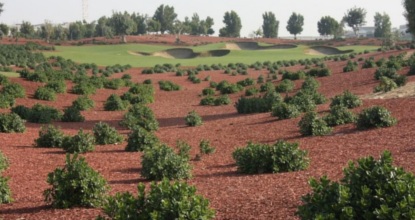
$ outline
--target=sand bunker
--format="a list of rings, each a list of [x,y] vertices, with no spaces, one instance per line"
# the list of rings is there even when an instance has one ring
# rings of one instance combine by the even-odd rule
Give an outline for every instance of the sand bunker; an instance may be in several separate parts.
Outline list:
[[[407,83],[406,85],[393,90],[385,93],[383,92],[375,93],[364,95],[361,96],[362,99],[387,99],[400,98],[411,97],[415,98],[415,82],[409,82],[411,83]]]
[[[227,43],[225,46],[226,49],[233,50],[257,50],[276,49],[290,49],[295,48],[298,46],[291,44],[282,44],[265,46],[259,45],[258,42],[236,42],[234,43]]]
[[[353,50],[347,50],[343,51],[338,49],[334,47],[324,46],[314,46],[309,48],[306,52],[306,54],[313,55],[335,55],[349,53],[353,52]]]
[[[172,48],[174,49],[170,49],[153,53],[135,52],[129,52],[130,54],[140,56],[156,56],[171,59],[190,59],[200,57],[219,57],[228,55],[231,51],[226,49],[220,50],[214,50],[203,52],[198,53],[193,51],[192,49],[186,48]]]

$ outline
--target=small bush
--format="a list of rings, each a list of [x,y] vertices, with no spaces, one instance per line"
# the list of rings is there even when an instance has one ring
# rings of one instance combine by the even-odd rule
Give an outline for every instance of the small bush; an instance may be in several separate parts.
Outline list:
[[[80,129],[76,135],[72,137],[65,137],[62,144],[63,149],[68,153],[81,153],[90,152],[94,151],[95,148],[94,143],[95,143],[94,136],[88,133],[84,133],[82,128]]]
[[[4,85],[2,86],[9,84],[10,82],[10,81],[8,77],[4,75],[0,75],[0,85]]]
[[[320,87],[320,83],[313,77],[307,77],[303,83],[301,89],[301,90],[306,91],[313,92],[317,92],[318,88]]]
[[[350,109],[355,108],[362,105],[362,100],[357,96],[350,92],[351,91],[345,90],[342,95],[337,95],[333,98],[332,99],[330,106],[331,107],[338,105],[343,106]]]
[[[0,92],[0,108],[5,109],[5,108],[9,108],[13,106],[14,106],[16,100],[15,100],[14,96],[7,94],[1,94]]]
[[[35,145],[36,147],[49,148],[58,148],[62,147],[62,144],[65,136],[62,130],[52,125],[48,125],[46,126],[42,126],[41,130],[39,132],[39,136],[35,141]]]
[[[190,186],[185,182],[181,182],[177,181],[172,183],[167,179],[164,179],[159,183],[152,182],[147,196],[145,189],[145,185],[141,183],[138,186],[138,196],[134,197],[130,192],[122,193],[118,193],[114,196],[109,198],[103,209],[106,216],[101,218],[106,219],[106,217],[117,220],[135,218],[141,217],[143,219],[179,219],[183,218],[194,219],[204,219],[208,220],[214,218],[215,214],[214,210],[209,208],[209,201],[203,197],[195,194],[196,190],[195,186]]]
[[[223,105],[227,105],[231,103],[231,100],[228,95],[222,95],[218,97],[214,100],[214,105],[217,106]]]
[[[55,91],[49,88],[43,87],[39,87],[35,92],[34,97],[37,99],[41,100],[52,101],[56,100],[56,95]]]
[[[393,90],[399,87],[398,86],[392,79],[391,79],[387,77],[382,77],[381,76],[379,85],[374,88],[374,92],[388,92]]]
[[[154,148],[158,143],[159,145],[159,140],[155,134],[151,131],[149,131],[139,126],[137,126],[133,128],[131,132],[128,136],[128,143],[125,149],[125,150],[130,152],[141,151],[145,150],[147,148]]]
[[[203,124],[202,118],[194,111],[194,110],[190,112],[186,115],[185,119],[186,125],[194,127],[195,126],[199,126]]]
[[[29,116],[31,109],[22,105],[20,105],[13,107],[11,110],[11,112],[16,114],[20,116],[22,119],[27,120]]]
[[[177,84],[174,83],[170,81],[165,81],[161,80],[163,81],[159,81],[159,84],[160,90],[167,91],[177,91],[181,89],[181,87]]]
[[[307,73],[307,75],[314,77],[321,77],[330,76],[331,74],[331,73],[330,69],[326,68],[313,68],[315,69],[310,69]]]
[[[2,176],[1,171],[0,174],[0,204],[5,204],[10,203],[13,201],[12,196],[12,194],[9,186],[8,183],[9,178],[5,177]]]
[[[374,76],[376,80],[380,80],[383,77],[391,78],[392,79],[396,77],[397,73],[396,69],[392,68],[388,68],[382,67],[380,68],[378,68],[375,73],[375,76]]]
[[[65,122],[81,122],[85,121],[85,117],[83,116],[78,108],[71,106],[64,110],[64,113],[62,117],[62,121]]]
[[[415,208],[415,201],[411,198],[415,191],[415,178],[413,174],[405,171],[402,168],[393,166],[391,152],[385,151],[379,160],[375,160],[372,156],[364,158],[358,159],[356,163],[352,162],[343,170],[344,176],[339,182],[331,181],[324,175],[319,181],[313,178],[309,182],[312,189],[312,192],[302,197],[302,205],[299,206],[296,214],[302,219],[412,219]]]
[[[46,88],[50,89],[57,93],[66,93],[66,89],[67,89],[65,81],[61,80],[60,81],[56,81],[48,82],[45,87]]]
[[[12,132],[19,133],[23,133],[26,129],[25,124],[25,120],[24,120],[18,115],[14,113],[7,114],[5,113],[0,113],[0,132],[7,133],[14,133]]]
[[[202,100],[201,98],[200,105],[214,105],[215,103],[215,99],[216,101],[215,97],[211,96],[208,96],[204,97]]]
[[[101,122],[98,123],[93,126],[93,132],[96,144],[101,145],[114,144],[119,143],[123,141],[123,136],[119,134],[115,128],[110,126],[109,124]]]
[[[290,143],[283,141],[279,141],[273,145],[249,143],[245,148],[237,148],[232,155],[238,167],[238,171],[242,173],[252,174],[261,173],[275,173],[297,171],[307,169],[310,160],[307,157],[307,152],[299,149],[297,143]]]
[[[187,179],[191,177],[191,167],[189,163],[189,159],[180,155],[175,153],[173,149],[163,144],[155,145],[154,148],[146,148],[142,157],[142,168],[141,175],[147,179],[154,180],[160,180],[164,178],[171,179]]]
[[[379,106],[375,106],[363,110],[358,116],[356,122],[357,128],[361,130],[373,128],[388,127],[395,125],[397,121],[386,108]]]
[[[116,90],[124,86],[125,86],[125,84],[124,80],[120,79],[116,78],[118,79],[113,79],[105,81],[104,84],[104,88],[109,89]]]
[[[210,141],[208,140],[201,140],[200,145],[199,143],[200,154],[213,154],[216,150],[214,146],[213,148],[210,144]]]
[[[311,135],[314,136],[321,136],[330,134],[332,132],[332,128],[328,126],[326,122],[322,119],[318,117],[316,112],[312,111],[311,112],[307,112],[299,122],[298,126],[300,127],[300,133],[305,136]]]
[[[6,156],[3,156],[5,155],[1,152],[3,151],[0,151],[0,176],[1,174],[1,173],[9,167],[9,162]],[[1,205],[1,201],[0,203]]]
[[[96,92],[96,87],[90,82],[81,82],[77,84],[72,88],[72,93],[82,95],[88,95],[95,94]]]
[[[26,92],[23,86],[19,84],[15,83],[11,83],[4,86],[2,90],[2,94],[7,95],[9,95],[15,98],[24,98],[26,96]]]
[[[350,72],[357,71],[358,69],[358,64],[355,62],[353,62],[349,60],[347,64],[343,69],[343,72]]]
[[[273,92],[275,91],[275,87],[273,83],[272,82],[268,82],[266,83],[262,85],[261,84],[260,91],[261,92]]]
[[[356,120],[356,116],[351,112],[349,111],[347,107],[339,105],[336,105],[330,108],[330,113],[322,118],[329,126],[335,126],[350,123],[354,122]]]
[[[275,90],[280,93],[287,93],[293,91],[293,90],[295,86],[294,82],[289,79],[286,79],[282,80],[280,84],[276,86]]]
[[[316,106],[316,103],[313,98],[311,94],[304,92],[300,92],[298,93],[289,99],[287,103],[292,105],[296,106],[297,109],[302,112],[306,112],[315,110]]]
[[[243,80],[237,82],[237,85],[240,85],[244,87],[250,86],[255,84],[255,80],[251,78],[247,78]]]
[[[134,104],[123,117],[122,121],[120,123],[121,126],[126,127],[130,129],[134,128],[136,126],[140,126],[149,131],[154,131],[158,130],[158,126],[159,126],[158,122],[152,110],[148,107],[144,105],[136,104]]]
[[[104,109],[107,111],[115,111],[126,110],[128,106],[128,102],[121,99],[118,95],[114,94],[110,95],[104,104]]]
[[[87,110],[94,107],[95,105],[94,101],[87,96],[85,95],[81,95],[83,96],[80,96],[75,100],[72,102],[72,107],[76,108],[82,111],[85,110]]]
[[[278,117],[279,120],[294,118],[298,117],[300,114],[300,112],[295,105],[288,104],[283,102],[281,102],[273,107],[271,115],[275,117]]]
[[[372,68],[377,67],[377,66],[374,60],[372,59],[367,59],[363,64],[362,68],[364,69],[367,68]]]
[[[60,112],[56,109],[52,107],[44,105],[38,104],[36,104],[30,109],[27,120],[30,122],[35,123],[47,124],[54,120],[55,121],[56,121],[60,120],[62,116]]]
[[[259,93],[258,89],[254,87],[253,87],[246,89],[245,94],[245,96],[252,96]]]
[[[264,97],[254,97],[250,98],[242,97],[235,103],[235,107],[236,107],[238,113],[241,114],[258,113],[269,112],[272,110],[272,106],[276,105],[278,103],[282,102],[282,98],[281,97],[278,93],[274,92],[269,92],[271,93],[267,93]]]
[[[85,158],[78,158],[76,153],[71,159],[71,155],[67,154],[64,168],[58,168],[48,174],[47,182],[52,187],[44,191],[45,202],[49,203],[55,208],[87,207],[98,207],[103,203],[105,195],[109,189],[105,179],[97,172],[90,167],[85,160]]]
[[[215,93],[215,91],[211,88],[206,88],[202,90],[202,95],[204,96],[208,96],[216,94]]]

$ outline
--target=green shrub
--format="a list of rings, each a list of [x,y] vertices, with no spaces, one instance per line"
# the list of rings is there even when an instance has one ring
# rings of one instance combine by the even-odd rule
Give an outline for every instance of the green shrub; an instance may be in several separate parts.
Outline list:
[[[268,82],[260,86],[260,92],[273,92],[275,91],[275,87],[273,83],[272,82]]]
[[[2,94],[7,95],[9,95],[15,98],[24,98],[26,96],[26,92],[23,86],[19,84],[15,83],[11,83],[6,85],[5,85],[2,90]]]
[[[1,173],[9,167],[9,162],[7,158],[2,152],[1,150],[0,153],[0,176],[1,174]],[[0,203],[1,205],[1,201]]]
[[[363,69],[368,68],[372,68],[377,67],[377,66],[374,60],[372,59],[366,59],[365,62],[364,62],[362,67]]]
[[[279,120],[294,118],[298,117],[300,114],[300,112],[295,105],[288,104],[283,102],[277,104],[272,108],[272,112],[271,115],[275,117],[278,117]]]
[[[237,82],[237,85],[240,85],[244,87],[248,86],[255,85],[255,80],[251,78],[247,78],[243,80]]]
[[[358,129],[362,130],[367,129],[373,128],[388,127],[395,125],[397,121],[386,108],[379,106],[374,106],[369,108],[365,109],[358,115],[356,123]]]
[[[81,122],[85,121],[85,117],[83,116],[78,108],[71,106],[64,110],[64,113],[61,120],[64,122]]]
[[[164,178],[171,179],[186,179],[191,177],[191,168],[188,157],[184,157],[180,155],[175,153],[172,148],[164,144],[160,144],[150,148],[146,148],[142,157],[142,166],[141,175],[147,179],[154,180],[160,180]]]
[[[108,80],[104,82],[104,88],[109,89],[116,90],[124,86],[125,86],[125,82],[121,79],[110,79],[112,80]]]
[[[203,98],[202,98],[200,102],[200,105],[214,105],[215,103],[215,99],[216,101],[215,97],[211,96],[207,96]]]
[[[134,197],[131,193],[127,192],[123,193],[118,193],[114,196],[108,198],[108,200],[103,208],[106,217],[99,216],[103,219],[109,218],[114,220],[133,219],[139,218],[146,219],[204,219],[208,220],[214,218],[215,214],[214,210],[209,208],[209,201],[203,197],[195,194],[196,190],[195,186],[190,186],[185,182],[181,182],[177,181],[172,183],[168,179],[164,179],[160,183],[152,182],[149,190],[146,195],[145,185],[141,183],[138,186],[138,196]]]
[[[30,117],[29,116],[31,109],[22,105],[20,105],[13,107],[11,110],[11,112],[16,114],[20,116],[22,119],[26,120]]]
[[[1,94],[0,92],[0,108],[4,109],[5,108],[9,108],[13,106],[14,106],[15,102],[15,100],[14,96],[7,94]]]
[[[48,88],[52,90],[57,93],[66,93],[67,88],[66,85],[65,81],[61,80],[60,81],[56,81],[48,82],[45,86],[45,88]]]
[[[104,202],[104,198],[109,188],[107,185],[106,181],[101,175],[88,165],[84,158],[78,158],[77,153],[72,157],[68,154],[67,154],[64,168],[58,168],[48,174],[47,182],[52,187],[44,191],[45,202],[49,203],[55,208],[87,207],[99,207]]]
[[[72,107],[76,108],[82,111],[85,110],[87,110],[94,107],[95,105],[94,101],[91,99],[86,95],[81,95],[83,96],[80,96],[75,100],[72,102]]]
[[[288,79],[283,79],[285,80],[282,80],[280,84],[279,84],[275,87],[275,91],[279,92],[280,93],[287,93],[293,91],[293,90],[295,86],[294,82],[292,80]]]
[[[49,88],[43,87],[39,87],[35,92],[34,96],[36,99],[43,100],[52,101],[56,100],[56,95],[55,91]]]
[[[162,80],[163,81],[159,81],[159,84],[160,90],[167,91],[177,91],[181,89],[181,87],[179,85],[174,83],[170,81],[166,81]]]
[[[316,92],[320,86],[320,83],[313,77],[307,77],[303,83],[301,89],[301,90],[305,91]]]
[[[153,103],[154,101],[154,89],[152,85],[140,84],[135,84],[130,88],[128,92],[123,94],[121,97],[124,100],[128,100],[131,104],[135,104],[139,103],[144,104]]]
[[[14,133],[12,132],[19,133],[23,133],[26,129],[25,124],[25,120],[24,120],[18,115],[14,113],[0,113],[0,132],[7,133]]]
[[[3,75],[0,74],[0,85],[4,85],[2,86],[9,84],[10,82],[9,78],[7,76]]]
[[[239,84],[227,84],[220,88],[220,92],[222,95],[227,94],[231,94],[239,92],[243,90],[243,86]]]
[[[52,125],[48,125],[46,126],[42,126],[41,130],[39,132],[39,136],[40,137],[35,140],[35,146],[37,147],[48,148],[52,148],[56,147],[57,148],[62,147],[62,144],[65,136],[62,130]]]
[[[186,115],[185,119],[186,125],[194,127],[195,126],[199,126],[203,124],[202,118],[194,111],[194,110],[190,112]]]
[[[152,84],[152,80],[151,79],[147,79],[143,81],[143,84],[146,84],[151,85]]]
[[[227,105],[231,103],[231,100],[228,95],[222,95],[218,97],[214,100],[214,105],[217,106],[223,105]]]
[[[355,108],[362,105],[362,100],[357,96],[350,92],[351,91],[345,90],[342,95],[337,95],[333,98],[332,99],[332,103],[331,101],[330,107],[337,106],[335,105],[340,105],[350,109]]]
[[[202,90],[202,95],[204,96],[208,96],[216,94],[215,93],[215,91],[211,88],[206,88]]]
[[[13,201],[12,196],[12,194],[9,186],[8,183],[9,178],[5,177],[2,176],[1,171],[0,174],[0,204],[5,204],[10,203]]]
[[[52,107],[44,105],[39,104],[37,103],[30,109],[27,120],[30,122],[35,123],[47,124],[51,122],[52,121],[56,121],[60,120],[62,116],[60,112],[56,109]]]
[[[282,98],[281,97],[278,93],[274,92],[269,92],[263,97],[254,97],[250,98],[242,97],[235,103],[235,107],[236,107],[238,113],[241,114],[258,113],[269,112],[272,110],[272,106],[276,105],[278,103],[282,102]]]
[[[246,89],[245,94],[245,96],[251,96],[259,93],[258,89],[254,87],[253,87]]]
[[[306,136],[310,135],[315,136],[321,136],[330,134],[332,132],[332,128],[328,126],[326,122],[322,119],[318,117],[316,112],[312,111],[306,113],[299,122],[298,126],[300,127],[300,132],[301,134]]]
[[[297,143],[290,143],[283,141],[279,141],[272,145],[248,143],[248,145],[244,148],[237,148],[232,155],[238,167],[238,171],[242,173],[252,174],[261,173],[275,173],[297,171],[307,169],[310,160],[307,157],[307,152],[299,149]]]
[[[315,110],[316,106],[316,103],[313,98],[312,95],[306,92],[301,92],[301,91],[289,99],[287,103],[292,105],[296,106],[297,109],[302,112],[306,112]]]
[[[208,140],[203,139],[203,141],[202,139],[199,145],[200,153],[201,154],[212,154],[216,151],[215,147],[214,147],[210,145],[210,141]]]
[[[92,134],[86,133],[83,132],[83,129],[80,129],[77,134],[71,137],[65,137],[62,144],[63,149],[68,153],[81,153],[90,152],[94,151],[95,147],[94,145],[95,143],[94,137]]]
[[[386,77],[392,79],[396,77],[397,76],[397,72],[396,69],[392,68],[391,68],[382,67],[377,69],[374,76],[376,80],[380,80],[382,77]]]
[[[323,120],[328,124],[326,125],[333,126],[340,125],[354,122],[356,120],[356,116],[351,112],[349,111],[347,107],[339,105],[336,105],[330,108],[330,113],[327,115],[323,117]]]
[[[159,126],[158,122],[152,110],[148,107],[144,105],[136,104],[134,104],[123,117],[122,121],[120,123],[121,126],[126,127],[130,129],[134,128],[136,126],[140,126],[149,131],[154,131],[158,130]]]
[[[121,99],[118,95],[114,94],[110,95],[104,104],[104,109],[107,111],[113,111],[126,110],[128,106],[128,102]]]
[[[115,128],[110,126],[109,124],[101,122],[98,123],[93,126],[93,132],[96,144],[101,145],[114,144],[122,142],[124,140],[123,136],[119,134]]]
[[[125,149],[125,150],[130,152],[141,151],[145,150],[147,148],[153,148],[157,145],[159,144],[159,140],[155,134],[151,131],[147,131],[147,130],[140,126],[137,126],[133,128],[131,132],[128,136],[128,143]]]
[[[94,94],[96,93],[96,89],[95,85],[94,85],[90,82],[80,82],[73,86],[72,91],[72,93],[82,95],[89,95]]]
[[[310,69],[307,73],[307,75],[314,77],[321,77],[330,76],[331,74],[331,73],[330,69],[326,68],[312,68],[314,69]]]
[[[349,60],[347,64],[343,69],[343,72],[350,72],[357,71],[358,69],[358,64],[355,62],[353,62]]]
[[[399,167],[394,167],[392,163],[392,157],[390,152],[385,151],[379,160],[375,160],[372,156],[364,158],[358,159],[357,164],[353,162],[349,162],[348,166],[343,170],[344,176],[339,182],[331,181],[324,175],[319,181],[313,178],[309,182],[312,189],[312,192],[302,197],[302,205],[299,206],[296,214],[302,219],[412,219],[415,212],[415,201],[413,198],[415,191],[415,178],[413,174]]]
[[[382,77],[381,76],[379,85],[374,88],[374,92],[388,92],[393,90],[394,89],[398,88],[398,85],[391,79],[387,77]]]

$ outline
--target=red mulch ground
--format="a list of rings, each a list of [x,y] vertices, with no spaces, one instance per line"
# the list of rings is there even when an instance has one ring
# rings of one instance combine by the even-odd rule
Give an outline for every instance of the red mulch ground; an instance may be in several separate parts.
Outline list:
[[[363,108],[375,105],[386,106],[400,122],[394,127],[359,132],[352,124],[336,127],[332,135],[321,137],[301,137],[297,124],[300,118],[278,121],[268,113],[261,114],[239,115],[233,106],[208,107],[199,105],[201,89],[208,87],[208,82],[193,84],[184,77],[177,77],[172,73],[148,75],[142,75],[140,69],[127,70],[133,77],[133,82],[141,82],[145,79],[152,79],[157,88],[155,97],[157,101],[150,105],[160,124],[160,128],[156,135],[162,140],[173,147],[178,139],[188,142],[192,147],[191,154],[193,158],[198,152],[198,143],[203,139],[208,139],[216,149],[216,154],[203,157],[201,161],[192,161],[193,178],[187,181],[197,187],[199,193],[207,197],[215,210],[217,219],[297,219],[294,214],[302,196],[311,190],[306,182],[312,177],[327,175],[334,180],[342,177],[342,168],[351,160],[370,155],[377,157],[385,150],[391,150],[396,164],[410,171],[415,172],[415,148],[414,144],[415,130],[415,99],[409,98],[382,100],[364,100],[364,106],[353,111],[358,112]],[[46,182],[47,174],[65,163],[65,153],[60,149],[49,149],[33,148],[33,144],[41,125],[37,124],[27,123],[27,131],[22,134],[0,134],[0,150],[10,159],[10,168],[3,174],[10,177],[9,184],[13,193],[14,203],[0,205],[0,218],[9,219],[93,219],[100,213],[100,209],[89,209],[79,208],[59,210],[53,209],[44,202],[42,192],[49,187]],[[309,168],[304,171],[288,173],[253,175],[239,174],[232,158],[232,153],[236,147],[244,146],[249,141],[272,143],[280,139],[299,143],[302,149],[308,150],[311,161]],[[84,154],[89,164],[106,178],[111,187],[111,194],[122,191],[136,192],[136,187],[139,182],[150,183],[140,176],[141,153],[124,152],[125,142],[119,145],[97,146],[95,152]],[[331,98],[347,89],[357,94],[369,94],[377,84],[373,77],[375,69],[369,69],[348,73],[341,73],[345,62],[327,62],[328,66],[332,69],[333,76],[317,79],[321,82],[320,92]],[[66,134],[75,134],[80,127],[89,130],[99,121],[104,121],[118,128],[125,136],[129,132],[117,125],[124,112],[108,112],[103,110],[103,103],[111,93],[122,94],[126,89],[116,91],[102,89],[92,96],[96,103],[96,108],[83,112],[87,122],[79,123],[53,123],[62,127]],[[28,94],[27,98],[17,100],[17,104],[30,106],[39,101],[32,98],[35,90],[40,84],[26,81],[18,78],[12,80],[25,85]],[[233,82],[247,78],[247,76],[232,76],[224,74],[220,71],[200,72],[199,78],[203,79],[210,74],[212,81],[227,80]],[[204,123],[201,127],[186,127],[183,118],[190,110],[195,110],[203,117]],[[176,82],[183,86],[182,91],[168,92],[158,90],[157,81],[162,79]],[[43,102],[61,109],[70,105],[77,95],[69,94],[59,95],[56,102]],[[255,78],[267,72],[250,70],[249,77]],[[320,113],[327,112],[329,103],[318,107]],[[378,58],[388,56],[396,52],[375,55]],[[241,94],[235,94],[230,96],[235,102]],[[302,81],[297,81],[295,86],[300,87]],[[410,76],[409,81],[415,81],[415,76]],[[122,73],[114,76],[119,78]]]

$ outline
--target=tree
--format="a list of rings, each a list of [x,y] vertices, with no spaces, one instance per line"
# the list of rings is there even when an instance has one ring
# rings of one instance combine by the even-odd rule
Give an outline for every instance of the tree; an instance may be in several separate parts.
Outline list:
[[[89,38],[93,38],[95,35],[95,29],[96,25],[95,21],[94,21],[90,23],[87,23],[84,19],[83,24],[84,28],[85,26],[85,33],[84,37]]]
[[[0,38],[3,36],[8,36],[10,28],[5,24],[0,24]]]
[[[303,30],[304,21],[304,17],[300,14],[293,12],[293,13],[290,17],[287,23],[286,29],[292,34],[294,35],[294,39],[298,39],[296,37],[297,34],[301,34],[301,33]]]
[[[158,21],[160,25],[160,30],[163,35],[166,31],[171,31],[173,27],[174,21],[176,20],[177,16],[177,15],[174,10],[174,7],[171,7],[167,5],[166,6],[162,4],[157,9],[153,17],[153,20]]]
[[[95,27],[95,36],[105,37],[108,38],[112,38],[113,36],[113,31],[109,24],[110,20],[105,16],[103,16],[98,19],[97,24]]]
[[[388,15],[385,13],[381,14],[377,12],[374,17],[374,21],[375,27],[374,37],[380,38],[384,38],[386,36],[391,33],[391,23],[389,15]]]
[[[46,21],[45,21],[41,28],[41,37],[48,43],[49,43],[52,36],[54,32],[54,28],[52,24],[50,23],[52,22]]]
[[[20,28],[20,32],[22,36],[26,38],[30,38],[33,37],[33,36],[35,32],[33,25],[29,22],[23,21]]]
[[[323,36],[335,35],[336,32],[339,28],[340,24],[333,18],[329,16],[325,16],[321,18],[317,25],[318,27],[318,32]]]
[[[225,25],[225,27],[221,28],[219,32],[220,32],[219,35],[221,37],[240,37],[240,31],[242,27],[241,20],[237,13],[234,11],[230,11],[232,12],[226,12],[224,16],[223,22]]]
[[[274,38],[278,37],[278,35],[279,21],[277,21],[274,13],[270,12],[265,12],[263,15],[263,23],[262,27],[263,35],[265,38]]]
[[[84,38],[86,30],[83,24],[83,22],[79,21],[75,21],[77,22],[74,22],[69,25],[68,38],[71,40],[78,40]]]
[[[61,25],[59,25],[54,28],[54,32],[53,36],[54,40],[64,41],[67,39],[68,31],[69,33],[68,29],[65,28]]]
[[[180,37],[182,33],[185,29],[186,27],[184,23],[178,20],[175,20],[171,30],[171,33],[175,35],[176,39],[176,43],[180,43]]]
[[[215,31],[214,31],[212,27],[214,25],[214,21],[213,18],[212,18],[208,16],[205,21],[205,26],[206,24],[207,31],[206,35],[210,35],[214,34]]]
[[[212,28],[214,22],[212,18],[208,16],[205,20],[200,19],[198,14],[194,13],[190,21],[188,17],[186,17],[184,22],[183,23],[186,27],[185,33],[186,32],[187,32],[191,35],[199,36],[202,35],[209,35],[214,33],[214,31]]]
[[[343,19],[348,26],[352,28],[356,36],[358,36],[359,28],[366,24],[366,19],[365,21],[366,14],[366,10],[362,8],[359,8],[356,7],[349,9],[343,18]]]
[[[138,35],[142,35],[147,33],[147,28],[146,19],[147,21],[146,15],[140,15],[138,12],[137,14],[133,13],[131,16],[131,17],[134,21],[136,25],[136,31],[132,34]]]
[[[411,34],[415,35],[415,0],[404,0],[403,4],[406,11],[405,11],[404,15],[408,22],[407,26],[408,28],[408,32],[413,33]]]
[[[136,24],[127,12],[122,13],[120,12],[115,12],[110,19],[110,24],[115,34],[121,36],[121,40],[123,43],[127,43],[126,36],[134,32],[136,27]]]
[[[0,16],[1,14],[4,10],[3,9],[4,3],[1,3],[0,1]]]

